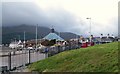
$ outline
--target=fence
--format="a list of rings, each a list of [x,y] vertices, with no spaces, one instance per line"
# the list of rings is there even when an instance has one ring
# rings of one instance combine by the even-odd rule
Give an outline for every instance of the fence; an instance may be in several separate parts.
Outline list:
[[[61,52],[73,49],[80,48],[80,46],[76,45],[69,45],[67,46],[61,46],[47,47],[43,49],[40,49],[36,51],[37,50],[21,50],[17,51],[9,52],[5,55],[0,57],[1,59],[2,57],[2,65],[1,70],[2,72],[7,71],[14,71],[21,67],[27,66],[28,64],[41,60],[54,55]],[[47,48],[47,52],[46,50]]]
[[[40,53],[42,54],[38,53],[40,52],[36,52],[33,50],[24,50],[20,51],[17,51],[13,53],[14,52],[10,52],[6,54],[8,55],[2,56],[0,58],[2,58],[2,66],[1,64],[2,68],[1,66],[1,72],[8,71],[13,71],[18,69],[18,68],[27,66],[29,64],[37,61],[45,58],[46,57],[45,54]]]
[[[39,52],[42,53],[47,53],[48,54],[48,58],[49,57],[61,52],[73,49],[76,49],[81,47],[80,43],[79,45],[71,45],[61,46],[57,46],[47,47],[43,49],[40,49]]]

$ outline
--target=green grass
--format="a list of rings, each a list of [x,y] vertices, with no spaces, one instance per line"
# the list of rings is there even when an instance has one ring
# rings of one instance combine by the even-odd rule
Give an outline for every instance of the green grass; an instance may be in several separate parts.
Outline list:
[[[34,63],[28,66],[28,69],[31,71],[48,72],[118,72],[118,42],[114,42],[112,43],[97,45],[91,47],[85,48],[81,48],[76,50],[72,50],[63,52],[56,55],[40,61]]]

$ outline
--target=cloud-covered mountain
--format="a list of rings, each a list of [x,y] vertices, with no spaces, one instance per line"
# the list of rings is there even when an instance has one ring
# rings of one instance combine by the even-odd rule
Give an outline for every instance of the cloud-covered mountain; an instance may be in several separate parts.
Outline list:
[[[5,26],[16,26],[20,24],[27,24],[36,26],[34,25],[38,24],[39,26],[52,27],[52,26],[57,30],[55,31],[62,32],[70,32],[81,35],[86,36],[91,35],[89,34],[90,28],[90,26],[89,21],[85,21],[86,19],[86,17],[84,17],[84,19],[79,16],[78,15],[71,12],[67,10],[63,7],[55,7],[55,6],[47,8],[43,8],[37,5],[33,2],[6,2],[2,3],[2,25]],[[96,18],[92,18],[91,27],[92,34],[98,36],[102,33],[106,35],[109,33],[112,34],[117,35],[118,30],[117,29],[117,21],[116,17],[112,17],[112,19],[107,21],[103,20],[103,21],[107,22],[107,23],[101,22],[105,24],[102,24],[94,20],[99,19],[102,17],[98,17]],[[98,13],[98,15],[100,14],[102,13]],[[109,21],[111,23],[108,23]],[[80,7],[75,7],[78,8]],[[82,11],[84,8],[83,6],[83,8]],[[82,8],[81,6],[80,8]],[[87,9],[89,9],[88,7]],[[103,12],[105,12],[104,10]],[[80,12],[79,14],[81,14]],[[104,18],[103,16],[102,18]]]
[[[35,39],[36,33],[36,26],[24,25],[21,25],[17,26],[12,26],[2,27],[2,41],[4,44],[7,43],[9,44],[10,42],[16,39],[16,40],[20,39],[23,40],[24,38],[24,30],[26,33],[26,40]],[[38,39],[45,37],[45,36],[51,32],[51,29],[46,27],[38,26]],[[61,32],[59,33],[57,32],[55,33],[59,35],[60,33],[60,36],[66,40],[73,38],[76,38],[77,35],[73,33],[67,32]]]
[[[57,29],[55,30],[66,32],[66,31],[68,32],[72,32],[76,33],[75,32],[80,34],[80,30],[82,30],[77,26],[81,23],[82,24],[83,22],[79,20],[80,22],[77,21],[77,17],[71,13],[66,11],[67,10],[61,9],[63,8],[57,9],[51,9],[46,11],[41,8],[40,8],[36,5],[33,3],[22,3],[12,2],[14,3],[10,2],[12,3],[3,3],[2,16],[3,14],[2,20],[3,18],[3,26],[9,26],[22,24],[26,24],[35,25],[37,24],[41,26],[50,27],[54,26]]]

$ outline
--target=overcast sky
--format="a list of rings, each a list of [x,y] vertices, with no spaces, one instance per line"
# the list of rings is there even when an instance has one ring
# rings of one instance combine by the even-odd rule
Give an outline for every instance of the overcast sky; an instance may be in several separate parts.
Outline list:
[[[91,19],[91,30],[92,34],[96,36],[100,35],[100,33],[107,34],[109,34],[108,33],[116,35],[118,32],[118,1],[116,0],[22,0],[3,0],[2,7],[2,22],[3,26],[19,25],[22,24],[35,25],[37,24],[41,26],[46,26],[51,28],[52,26],[54,27],[56,31],[63,32],[72,32],[81,35],[81,34],[88,35],[89,35],[90,27],[90,20],[85,18],[90,17]]]

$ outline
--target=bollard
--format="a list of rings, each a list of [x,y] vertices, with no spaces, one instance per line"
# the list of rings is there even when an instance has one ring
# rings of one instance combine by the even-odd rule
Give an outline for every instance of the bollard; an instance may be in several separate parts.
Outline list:
[[[9,52],[8,55],[8,68],[10,72],[11,69],[11,52]]]

